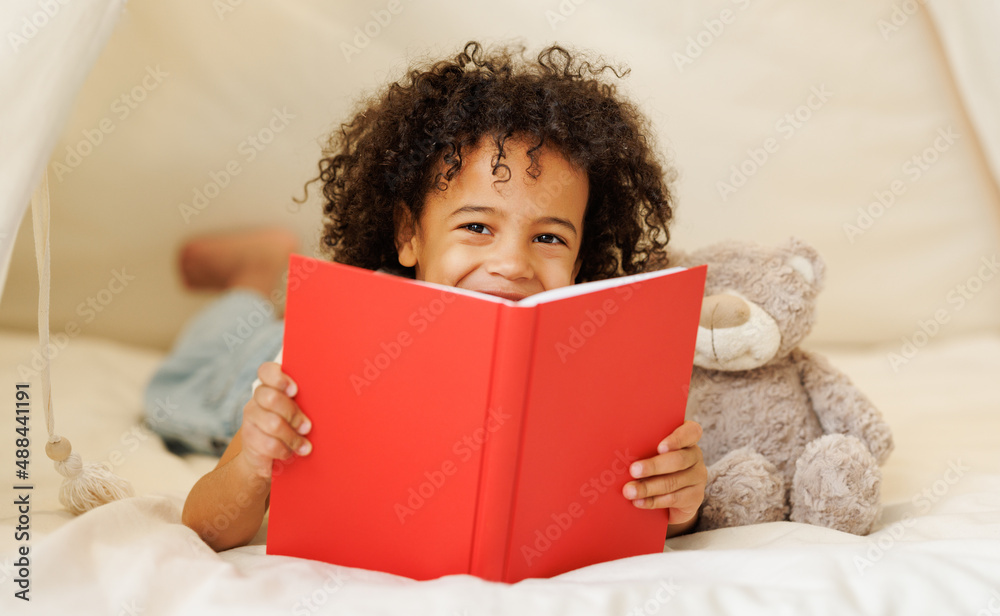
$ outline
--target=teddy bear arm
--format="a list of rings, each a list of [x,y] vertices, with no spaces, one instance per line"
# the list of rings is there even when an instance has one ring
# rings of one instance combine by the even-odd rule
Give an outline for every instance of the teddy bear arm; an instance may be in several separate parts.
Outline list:
[[[814,410],[825,433],[839,433],[853,435],[866,444],[880,466],[885,462],[894,447],[891,430],[876,407],[844,374],[834,367],[821,355],[800,350],[795,353],[803,385],[808,394]]]

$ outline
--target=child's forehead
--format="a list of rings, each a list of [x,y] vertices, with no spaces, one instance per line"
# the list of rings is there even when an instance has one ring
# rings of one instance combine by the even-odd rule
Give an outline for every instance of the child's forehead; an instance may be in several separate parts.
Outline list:
[[[461,170],[452,179],[432,188],[423,203],[431,209],[422,213],[437,220],[444,220],[481,216],[512,220],[549,221],[569,221],[574,230],[581,228],[589,193],[589,185],[586,173],[574,166],[554,148],[543,147],[536,151],[536,160],[532,161],[527,153],[533,145],[523,140],[512,147],[504,145],[504,159],[497,159],[497,145],[482,141],[477,149],[463,152]]]
[[[523,142],[514,144],[505,144],[502,158],[495,144],[486,143],[468,152],[463,152],[461,166],[451,180],[444,180],[444,188],[454,187],[460,192],[469,189],[483,190],[487,187],[501,196],[506,196],[524,189],[542,189],[553,196],[560,194],[573,183],[582,182],[586,183],[588,179],[586,172],[556,149],[546,145],[531,151],[533,145]],[[449,167],[442,161],[445,170]]]
[[[489,175],[489,181],[501,188],[507,181],[516,177],[528,185],[542,181],[567,183],[587,174],[582,166],[565,154],[563,150],[551,143],[539,143],[539,139],[532,136],[515,134],[498,143],[495,136],[483,135],[473,145],[458,149],[461,164],[452,179],[475,176],[479,179],[488,179],[480,176],[485,172]],[[435,171],[445,175],[454,163],[446,161],[448,148],[438,158]],[[447,182],[446,175],[443,180]]]

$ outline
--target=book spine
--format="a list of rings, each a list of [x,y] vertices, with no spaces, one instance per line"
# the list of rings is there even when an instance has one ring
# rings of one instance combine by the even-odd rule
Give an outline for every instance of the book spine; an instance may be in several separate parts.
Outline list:
[[[496,332],[494,339],[495,349],[487,407],[483,424],[485,440],[481,462],[470,566],[470,573],[488,580],[502,581],[504,577],[524,417],[524,406],[528,389],[534,343],[537,309],[533,307],[523,307],[502,305],[499,310]]]

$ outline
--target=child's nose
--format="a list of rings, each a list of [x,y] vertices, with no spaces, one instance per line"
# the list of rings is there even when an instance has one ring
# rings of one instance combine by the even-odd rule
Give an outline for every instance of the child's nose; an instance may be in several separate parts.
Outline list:
[[[507,279],[512,280],[523,278],[530,278],[531,268],[529,256],[526,249],[510,237],[507,241],[497,242],[488,260],[487,269],[489,273],[500,275]]]

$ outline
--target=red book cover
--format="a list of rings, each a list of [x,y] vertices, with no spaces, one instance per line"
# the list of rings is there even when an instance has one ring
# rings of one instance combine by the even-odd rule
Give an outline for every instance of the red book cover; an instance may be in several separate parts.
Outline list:
[[[683,422],[705,277],[705,267],[666,270],[570,286],[530,296],[520,302],[295,255],[291,260],[285,319],[283,369],[300,385],[296,401],[312,422],[312,454],[274,465],[266,551],[427,580],[450,574],[473,574],[489,580],[513,582],[532,577],[548,577],[595,563],[662,550],[668,522],[665,510],[640,510],[621,494],[630,462],[655,455],[657,443]]]

